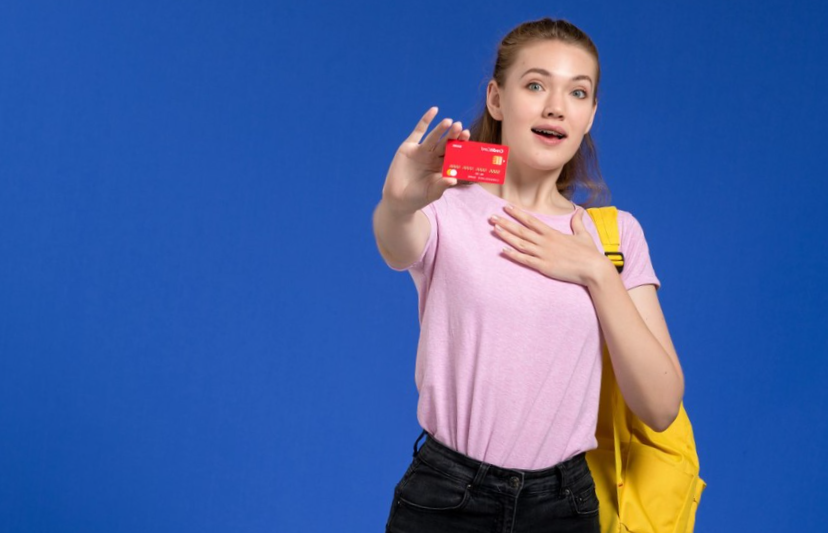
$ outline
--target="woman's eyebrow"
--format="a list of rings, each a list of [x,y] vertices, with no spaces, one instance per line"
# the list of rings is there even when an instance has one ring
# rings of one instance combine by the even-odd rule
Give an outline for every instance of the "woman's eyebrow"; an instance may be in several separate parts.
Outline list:
[[[552,74],[548,71],[544,69],[540,68],[530,68],[521,75],[521,78],[526,76],[527,74],[534,73],[547,77],[552,77]],[[571,78],[571,81],[580,81],[585,80],[590,82],[593,86],[594,84],[590,76],[584,75],[578,75]]]

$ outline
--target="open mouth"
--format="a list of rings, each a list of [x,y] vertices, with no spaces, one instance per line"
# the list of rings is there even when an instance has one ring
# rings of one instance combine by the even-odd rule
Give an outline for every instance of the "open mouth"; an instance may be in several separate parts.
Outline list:
[[[532,129],[533,133],[548,138],[558,139],[562,139],[566,138],[566,135],[560,132],[553,130],[536,129]]]

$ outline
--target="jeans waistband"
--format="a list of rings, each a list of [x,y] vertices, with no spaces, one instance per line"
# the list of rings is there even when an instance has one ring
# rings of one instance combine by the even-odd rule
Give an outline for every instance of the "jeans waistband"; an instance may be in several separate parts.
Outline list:
[[[581,453],[569,459],[549,468],[538,470],[509,469],[479,461],[449,448],[436,440],[424,430],[414,445],[414,455],[416,459],[445,474],[475,486],[481,486],[501,492],[519,492],[560,491],[585,475],[591,475],[585,457],[585,453]],[[417,444],[423,436],[427,436],[425,443],[417,450]]]

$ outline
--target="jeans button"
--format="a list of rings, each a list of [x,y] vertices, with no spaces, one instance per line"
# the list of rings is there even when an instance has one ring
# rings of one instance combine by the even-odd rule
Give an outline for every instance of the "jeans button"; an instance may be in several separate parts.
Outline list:
[[[515,488],[519,487],[520,483],[520,479],[516,476],[512,476],[510,479],[510,483],[513,488]]]

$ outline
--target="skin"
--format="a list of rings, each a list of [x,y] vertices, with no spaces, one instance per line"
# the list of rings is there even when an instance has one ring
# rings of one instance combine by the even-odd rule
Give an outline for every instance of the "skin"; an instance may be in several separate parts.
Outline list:
[[[492,81],[487,88],[487,107],[493,118],[502,122],[503,142],[510,147],[510,158],[504,185],[483,184],[484,188],[513,204],[500,213],[493,213],[489,222],[505,245],[502,257],[534,269],[548,277],[585,286],[591,296],[606,341],[618,385],[630,409],[646,424],[658,432],[668,428],[677,415],[684,390],[683,374],[653,285],[645,285],[627,291],[613,264],[598,250],[583,224],[584,212],[560,194],[555,185],[564,164],[572,158],[593,122],[597,107],[593,84],[597,74],[596,60],[583,49],[556,41],[545,41],[525,46],[507,73],[503,87]],[[390,166],[380,202],[374,214],[374,231],[380,253],[391,266],[405,268],[420,256],[430,232],[430,223],[421,209],[438,198],[457,181],[441,178],[441,166],[447,140],[470,138],[460,123],[445,118],[426,136],[426,132],[438,109],[430,108],[398,150]],[[527,211],[556,215],[573,212],[570,236],[546,225]],[[561,127],[567,135],[563,142],[552,144],[544,141],[531,131],[540,125]]]

